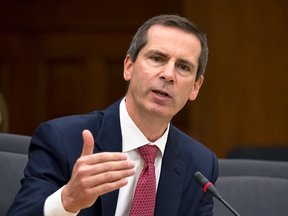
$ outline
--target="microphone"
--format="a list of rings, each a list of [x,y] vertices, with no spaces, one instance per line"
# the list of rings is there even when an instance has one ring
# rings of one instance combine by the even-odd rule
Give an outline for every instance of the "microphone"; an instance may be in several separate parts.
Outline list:
[[[209,193],[219,200],[221,202],[236,216],[240,216],[226,201],[222,198],[212,183],[208,180],[198,171],[194,173],[194,178],[204,189],[204,191]]]

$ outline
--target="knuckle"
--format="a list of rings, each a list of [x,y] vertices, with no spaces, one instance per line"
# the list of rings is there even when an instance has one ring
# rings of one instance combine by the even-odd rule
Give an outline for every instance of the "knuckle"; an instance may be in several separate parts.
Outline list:
[[[90,188],[88,187],[89,185],[89,181],[86,179],[80,179],[79,182],[80,187],[83,188]],[[89,192],[87,191],[89,190],[85,190],[85,193]]]
[[[103,188],[103,192],[106,192],[104,193],[111,191],[111,187],[108,183],[107,185],[104,185]]]
[[[77,159],[76,164],[82,165],[81,164],[85,163],[85,157],[81,157]]]
[[[104,171],[108,171],[111,170],[111,164],[110,163],[106,163],[104,164],[103,165]]]
[[[82,177],[86,176],[87,170],[88,169],[84,166],[82,166],[78,168],[78,174],[81,178]]]
[[[110,173],[105,173],[103,177],[106,182],[109,181],[113,180],[112,179],[112,174]]]
[[[97,153],[98,160],[101,161],[105,161],[106,159],[106,158],[105,154],[103,154],[99,153],[98,155]]]

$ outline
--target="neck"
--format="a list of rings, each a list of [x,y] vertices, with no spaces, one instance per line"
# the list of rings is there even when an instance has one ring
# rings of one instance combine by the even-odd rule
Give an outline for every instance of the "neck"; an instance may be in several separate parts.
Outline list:
[[[150,142],[154,142],[162,136],[165,132],[171,119],[165,119],[153,116],[144,112],[139,112],[139,109],[133,108],[131,106],[127,106],[127,100],[126,103],[126,108],[128,113],[130,117],[138,128]]]
[[[130,116],[133,121],[140,130],[150,142],[154,142],[160,138],[165,132],[168,126],[168,123],[166,122],[162,124],[158,122],[155,118],[153,121],[149,121],[146,117],[145,121],[141,118],[138,119],[137,116]],[[158,123],[155,123],[156,122]]]

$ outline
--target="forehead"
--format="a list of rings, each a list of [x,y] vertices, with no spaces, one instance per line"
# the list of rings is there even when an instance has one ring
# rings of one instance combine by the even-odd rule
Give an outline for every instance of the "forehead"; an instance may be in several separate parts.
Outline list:
[[[200,41],[197,36],[191,33],[186,32],[178,28],[174,27],[170,27],[159,25],[154,25],[149,28],[147,35],[147,44],[143,47],[149,50],[152,49],[156,49],[167,54],[176,55],[177,57],[198,59],[201,51],[201,45]]]

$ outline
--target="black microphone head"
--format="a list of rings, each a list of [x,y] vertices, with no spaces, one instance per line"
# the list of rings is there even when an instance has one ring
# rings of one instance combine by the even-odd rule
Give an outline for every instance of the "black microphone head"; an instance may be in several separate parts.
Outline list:
[[[213,184],[208,180],[198,171],[194,173],[194,178],[204,189],[204,191],[209,193],[213,196],[217,198],[219,200],[230,210],[235,214],[233,215],[240,216],[225,200],[224,202],[224,200],[217,191]]]
[[[208,180],[198,171],[194,173],[194,179],[203,187],[205,192],[207,192],[211,194],[218,199],[222,199],[220,195],[217,191],[213,184]]]
[[[199,171],[195,172],[194,177],[194,178],[203,188],[209,183],[210,183]]]

